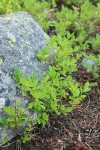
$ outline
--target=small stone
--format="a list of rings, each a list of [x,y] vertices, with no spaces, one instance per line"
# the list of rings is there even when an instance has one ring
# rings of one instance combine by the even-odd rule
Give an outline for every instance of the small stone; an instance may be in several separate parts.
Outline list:
[[[93,66],[95,62],[94,61],[90,59],[85,58],[83,59],[88,65]]]

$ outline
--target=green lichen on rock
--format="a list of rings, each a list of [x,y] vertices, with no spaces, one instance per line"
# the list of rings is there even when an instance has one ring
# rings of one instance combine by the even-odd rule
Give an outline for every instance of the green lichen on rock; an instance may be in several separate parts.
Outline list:
[[[38,73],[38,77],[42,77],[43,71],[47,68],[47,64],[42,64],[36,59],[36,55],[37,55],[39,49],[43,50],[45,48],[46,44],[49,39],[49,36],[43,31],[42,27],[38,24],[36,20],[32,19],[34,18],[26,12],[14,12],[16,13],[12,13],[0,16],[0,36],[2,36],[3,41],[0,45],[2,49],[2,55],[6,54],[10,56],[7,57],[6,55],[6,60],[3,66],[3,70],[10,72],[12,67],[13,67],[16,65],[21,70],[26,70],[26,73],[30,74],[30,73],[34,72]],[[9,60],[9,59],[13,59],[12,62],[14,63],[10,63]],[[31,72],[30,70],[29,68],[31,68]],[[7,49],[7,53],[6,51]],[[34,61],[35,59],[35,63]],[[8,65],[8,69],[7,67]]]
[[[0,65],[3,64],[3,60],[4,59],[0,58]]]

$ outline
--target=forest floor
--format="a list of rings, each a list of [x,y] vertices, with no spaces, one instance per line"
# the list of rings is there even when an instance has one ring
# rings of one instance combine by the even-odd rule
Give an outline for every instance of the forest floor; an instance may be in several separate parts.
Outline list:
[[[36,126],[33,134],[32,135],[32,139],[31,141],[26,143],[27,144],[22,144],[15,141],[1,148],[1,150],[100,150],[100,103],[100,91],[99,89],[95,87],[96,88],[92,88],[91,92],[87,94],[87,98],[79,104],[76,106],[75,106],[73,111],[66,116],[51,116],[50,119],[45,128],[43,128],[40,126]]]

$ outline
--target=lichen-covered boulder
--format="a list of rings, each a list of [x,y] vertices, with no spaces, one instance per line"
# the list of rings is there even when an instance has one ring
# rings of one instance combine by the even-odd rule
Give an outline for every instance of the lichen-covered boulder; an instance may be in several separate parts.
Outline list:
[[[0,17],[0,117],[4,116],[3,110],[3,106],[9,106],[13,104],[15,100],[16,100],[20,99],[22,102],[22,106],[27,109],[26,105],[28,100],[23,97],[19,94],[17,89],[15,83],[12,78],[13,70],[16,66],[21,72],[31,75],[34,71],[38,77],[42,78],[43,76],[43,72],[48,70],[48,65],[45,63],[40,63],[37,58],[37,54],[38,50],[42,50],[46,47],[46,43],[49,38],[47,35],[38,24],[32,17],[32,16],[25,12],[17,12],[15,13],[8,14],[2,15]],[[16,131],[15,131],[11,129],[3,128],[0,124],[0,145],[4,144],[4,141],[1,140],[7,135],[9,137],[8,140],[12,139],[13,137],[17,135]],[[31,114],[33,115],[31,117],[35,118],[35,114]]]

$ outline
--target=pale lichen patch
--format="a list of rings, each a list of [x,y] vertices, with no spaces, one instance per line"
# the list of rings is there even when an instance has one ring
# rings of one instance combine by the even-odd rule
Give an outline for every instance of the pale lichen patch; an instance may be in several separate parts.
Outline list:
[[[14,37],[13,36],[10,40],[15,43],[16,42],[16,38]]]
[[[5,20],[7,20],[7,21],[11,20],[11,17],[6,17]]]
[[[0,58],[0,64],[3,64],[3,60],[4,59]]]
[[[12,49],[14,46],[12,43],[12,41],[8,41],[9,44]]]

